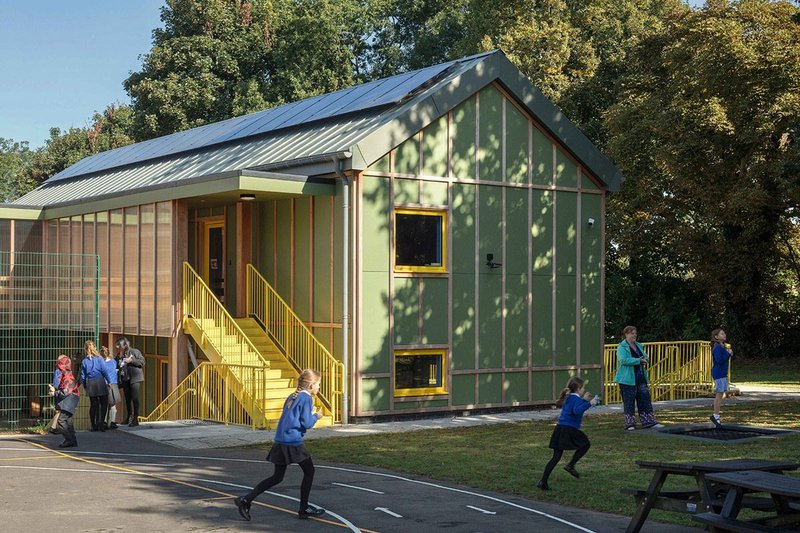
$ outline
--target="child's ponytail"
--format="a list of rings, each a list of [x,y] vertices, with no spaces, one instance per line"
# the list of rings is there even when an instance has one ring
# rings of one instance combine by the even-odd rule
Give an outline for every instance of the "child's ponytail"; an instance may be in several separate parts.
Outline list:
[[[560,396],[556,402],[556,406],[560,408],[562,406],[565,399],[570,390],[569,388],[565,388],[560,392]]]
[[[298,383],[297,387],[291,396],[291,399],[286,407],[287,409],[291,408],[298,395],[302,390],[307,389],[314,383],[316,383],[321,377],[321,373],[313,369],[305,369],[300,374],[298,378]]]
[[[584,385],[584,381],[580,378],[576,376],[574,376],[569,379],[565,388],[561,392],[556,404],[557,407],[561,407],[563,404],[565,399],[568,394],[577,392]]]

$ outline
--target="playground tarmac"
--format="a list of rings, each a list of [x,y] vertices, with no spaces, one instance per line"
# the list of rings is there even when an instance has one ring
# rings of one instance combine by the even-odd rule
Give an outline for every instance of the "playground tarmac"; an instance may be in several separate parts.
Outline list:
[[[32,533],[63,529],[75,531],[216,531],[349,531],[370,533],[446,531],[460,532],[624,532],[630,517],[582,510],[373,468],[343,464],[318,463],[310,503],[326,508],[329,512],[318,519],[299,521],[296,516],[301,471],[291,466],[283,483],[254,501],[251,523],[240,519],[232,500],[272,473],[260,451],[240,447],[271,440],[272,432],[247,430],[218,424],[169,422],[143,424],[136,428],[102,432],[78,432],[79,448],[59,450],[60,435],[8,435],[0,437],[0,508],[3,518],[0,531]],[[555,418],[558,410],[546,410],[313,429],[307,438],[355,435]],[[744,390],[738,401],[800,398],[800,390]],[[648,521],[642,532],[690,532],[698,529]],[[709,405],[709,399],[656,403],[656,409]],[[591,410],[596,414],[620,411],[618,406],[601,406]]]

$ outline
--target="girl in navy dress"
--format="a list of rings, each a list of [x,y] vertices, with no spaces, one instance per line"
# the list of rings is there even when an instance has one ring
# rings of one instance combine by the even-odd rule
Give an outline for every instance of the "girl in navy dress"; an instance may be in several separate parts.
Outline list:
[[[324,514],[324,509],[312,507],[308,503],[315,470],[311,456],[304,445],[303,438],[307,430],[314,426],[319,417],[313,404],[313,397],[319,392],[321,375],[317,370],[305,369],[299,376],[297,389],[286,399],[276,431],[275,441],[266,459],[274,464],[274,472],[272,476],[263,480],[247,494],[234,500],[241,516],[246,520],[251,520],[250,510],[251,502],[259,495],[282,481],[289,464],[298,463],[303,472],[298,518],[303,519]]]
[[[562,457],[565,450],[576,450],[572,458],[564,468],[567,472],[577,478],[581,477],[575,469],[575,465],[588,451],[590,447],[590,442],[588,438],[580,429],[584,412],[598,403],[598,399],[584,390],[584,380],[574,376],[569,379],[566,388],[562,390],[556,405],[561,408],[561,412],[551,437],[549,446],[553,451],[553,456],[546,466],[541,480],[537,483],[537,487],[543,490],[549,490],[548,480],[551,473]]]

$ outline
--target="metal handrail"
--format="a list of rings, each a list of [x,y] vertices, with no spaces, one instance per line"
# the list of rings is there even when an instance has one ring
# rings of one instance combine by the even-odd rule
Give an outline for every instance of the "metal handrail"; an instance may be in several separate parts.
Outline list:
[[[330,410],[335,422],[341,422],[344,376],[343,363],[337,360],[313,334],[303,322],[252,264],[247,264],[247,315],[256,318],[293,365],[299,370],[306,368],[315,368],[323,374],[318,398]]]

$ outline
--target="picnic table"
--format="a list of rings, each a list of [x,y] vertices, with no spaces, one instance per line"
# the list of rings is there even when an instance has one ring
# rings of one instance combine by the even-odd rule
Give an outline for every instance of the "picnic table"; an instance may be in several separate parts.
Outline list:
[[[708,475],[724,472],[751,471],[761,471],[779,474],[788,470],[796,470],[800,465],[795,462],[787,462],[752,459],[735,459],[692,463],[673,463],[642,461],[635,461],[639,468],[653,469],[653,475],[647,490],[623,489],[623,493],[632,494],[636,501],[636,510],[626,530],[627,533],[638,533],[644,524],[651,509],[660,509],[679,512],[712,512],[721,508],[723,504],[720,494],[723,486],[709,479]],[[682,476],[691,477],[695,482],[694,486],[680,489],[662,489],[668,476]],[[773,507],[773,501],[762,498],[747,498],[742,500],[741,504],[749,508],[768,509]]]
[[[781,526],[793,525],[800,526],[800,478],[762,471],[736,471],[710,474],[705,477],[710,481],[722,484],[729,488],[720,513],[706,512],[695,515],[693,519],[711,527],[712,531],[754,532],[775,531],[800,531],[800,529],[775,529]],[[737,518],[743,506],[744,497],[747,492],[757,492],[768,493],[774,503],[774,515],[748,521]]]

